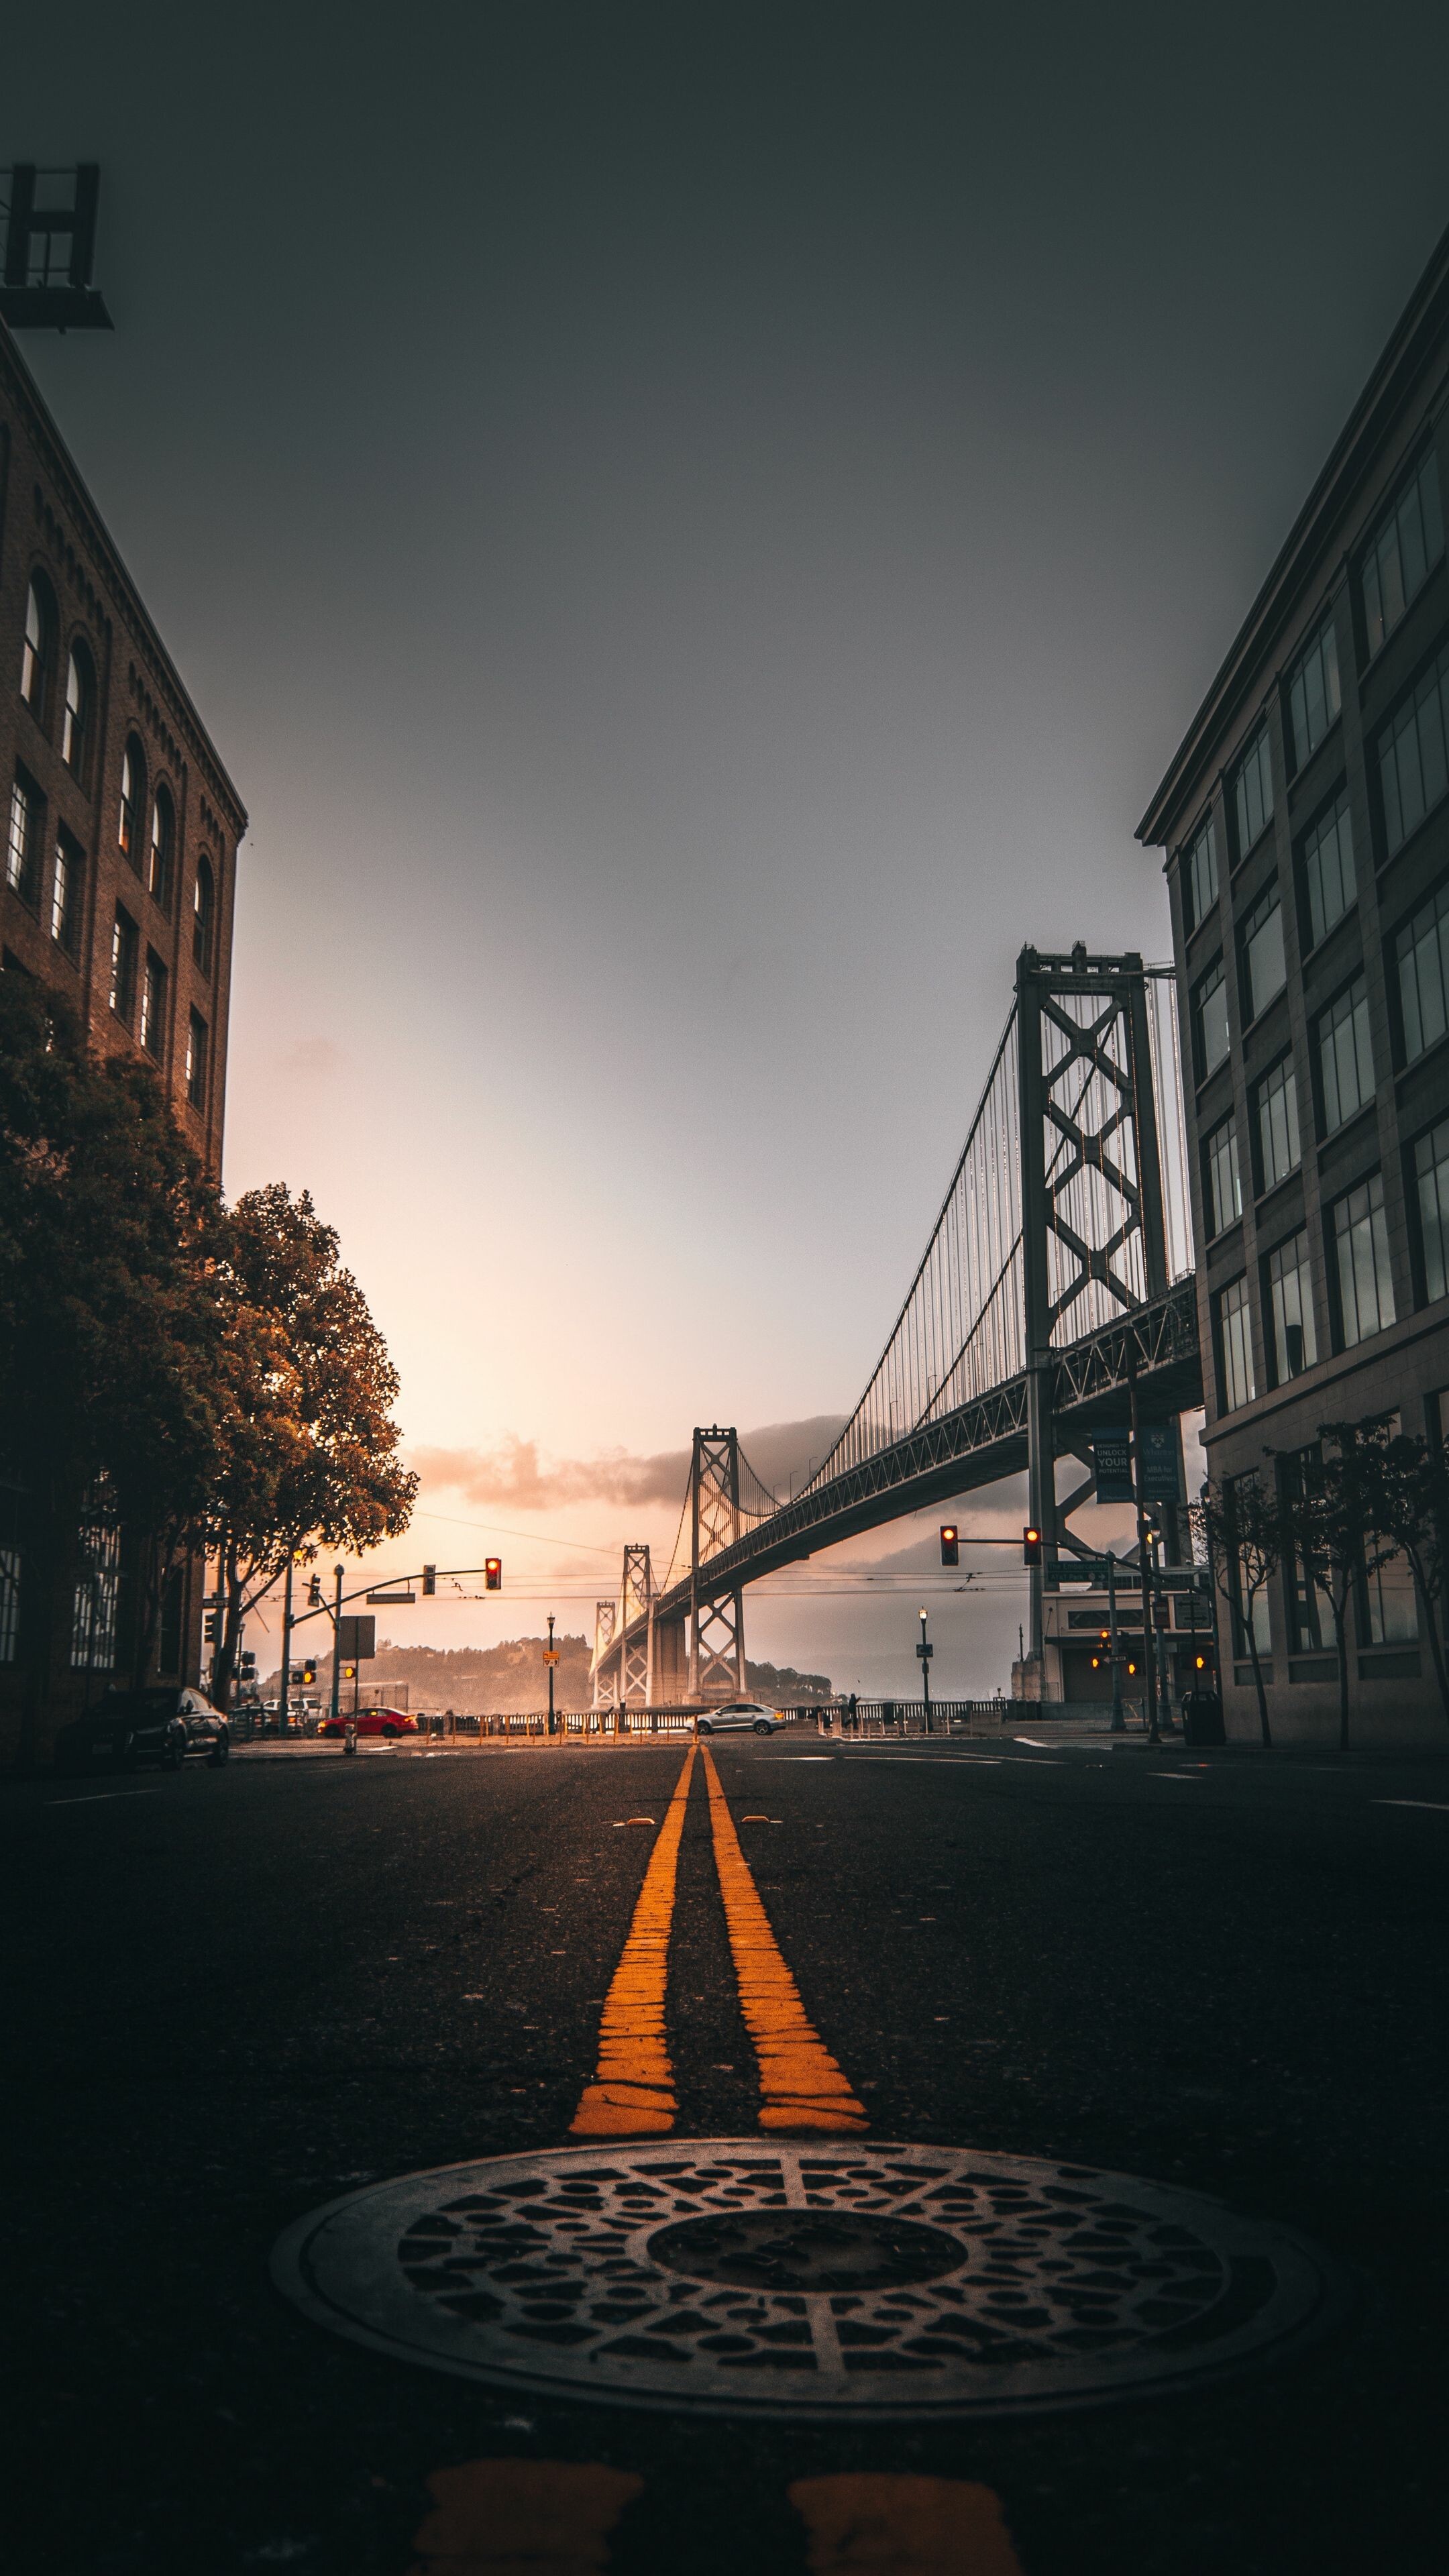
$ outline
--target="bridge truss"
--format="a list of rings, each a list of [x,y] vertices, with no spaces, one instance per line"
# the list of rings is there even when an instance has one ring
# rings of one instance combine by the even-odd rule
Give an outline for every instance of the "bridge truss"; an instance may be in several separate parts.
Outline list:
[[[1140,955],[1093,956],[1081,944],[1063,955],[1021,951],[1011,1012],[933,1233],[876,1368],[830,1453],[800,1491],[782,1502],[755,1478],[732,1430],[696,1430],[690,1474],[690,1570],[641,1607],[621,1595],[617,1618],[596,1635],[595,1698],[612,1697],[621,1661],[636,1668],[646,1625],[650,1687],[704,1702],[744,1690],[742,1592],[746,1583],[876,1525],[1027,1470],[1030,1520],[1044,1533],[1043,1565],[1032,1588],[1032,1653],[1041,1655],[1043,1590],[1055,1586],[1060,1550],[1080,1550],[1066,1517],[1094,1491],[1087,1444],[1094,1427],[1124,1420],[1130,1382],[1160,1421],[1202,1400],[1174,989],[1171,970],[1145,967]],[[1057,1505],[1054,1464],[1068,1453],[1082,1457],[1088,1480]]]

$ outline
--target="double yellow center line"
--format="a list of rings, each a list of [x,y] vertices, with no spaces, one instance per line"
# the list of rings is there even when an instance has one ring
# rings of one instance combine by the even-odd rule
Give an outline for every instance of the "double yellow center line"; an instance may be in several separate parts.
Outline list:
[[[708,1792],[713,1846],[742,2011],[759,2066],[761,2128],[862,2132],[868,2121],[841,2068],[814,2031],[765,1913],[710,1751],[691,1745],[651,1855],[626,1942],[604,2006],[595,2076],[585,2088],[570,2129],[577,2136],[658,2134],[673,2130],[678,2108],[665,2024],[669,1940],[676,1895],[679,1848],[696,1759],[702,1754]]]

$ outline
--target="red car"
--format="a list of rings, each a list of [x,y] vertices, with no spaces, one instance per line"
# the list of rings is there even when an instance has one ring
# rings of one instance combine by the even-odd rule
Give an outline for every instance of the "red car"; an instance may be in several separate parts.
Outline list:
[[[354,1724],[358,1737],[371,1736],[395,1737],[419,1731],[416,1717],[407,1712],[389,1709],[359,1711],[355,1718],[345,1715],[323,1720],[318,1727],[318,1735],[326,1737],[344,1737],[348,1724]]]

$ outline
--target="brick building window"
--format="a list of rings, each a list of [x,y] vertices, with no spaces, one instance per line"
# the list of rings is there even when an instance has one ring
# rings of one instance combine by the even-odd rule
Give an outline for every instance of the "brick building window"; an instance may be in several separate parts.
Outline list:
[[[1273,814],[1273,793],[1270,740],[1268,728],[1265,722],[1258,730],[1238,765],[1234,781],[1234,793],[1239,857],[1243,856],[1257,840]]]
[[[1195,986],[1193,1001],[1194,1039],[1199,1081],[1207,1078],[1227,1056],[1229,1045],[1228,1006],[1223,962],[1219,957]]]
[[[1444,536],[1436,459],[1431,451],[1399,495],[1369,543],[1362,565],[1362,584],[1368,648],[1371,658],[1392,632],[1444,551]]]
[[[163,1057],[165,1048],[166,1018],[167,968],[155,952],[148,950],[141,997],[140,1038],[142,1045],[158,1061]]]
[[[1395,1312],[1382,1179],[1377,1172],[1335,1203],[1332,1215],[1337,1265],[1342,1346],[1352,1347],[1394,1324]]]
[[[203,853],[199,858],[194,891],[193,912],[193,953],[195,964],[208,977],[211,971],[214,935],[215,881],[210,859]]]
[[[1256,1390],[1252,1351],[1251,1314],[1246,1277],[1233,1281],[1218,1297],[1218,1332],[1223,1412],[1231,1412],[1254,1399]]]
[[[197,1110],[204,1111],[206,1106],[209,1033],[206,1021],[193,1009],[189,1018],[186,1063],[186,1086],[188,1101]]]
[[[89,654],[83,644],[74,644],[68,656],[62,736],[62,754],[64,761],[78,781],[84,783],[88,767],[95,695],[93,669]]]
[[[145,764],[139,744],[133,736],[127,742],[123,757],[117,839],[119,847],[133,866],[139,868],[140,832],[145,793]]]
[[[21,696],[39,723],[46,721],[56,650],[56,612],[53,594],[43,574],[33,574],[28,586],[22,653]]]
[[[41,837],[44,807],[39,791],[23,771],[17,771],[12,787],[6,854],[6,883],[25,902],[33,907],[39,898]]]
[[[1207,1210],[1210,1235],[1215,1237],[1236,1221],[1242,1214],[1242,1194],[1236,1120],[1231,1116],[1211,1132],[1204,1149]]]
[[[1276,886],[1267,891],[1244,920],[1240,933],[1243,963],[1243,989],[1247,998],[1249,1018],[1256,1019],[1287,982],[1282,908]]]
[[[1217,904],[1219,885],[1218,859],[1214,819],[1210,813],[1198,831],[1186,854],[1183,871],[1188,931],[1198,928]]]
[[[1357,890],[1351,823],[1346,794],[1341,792],[1331,809],[1317,821],[1305,837],[1302,850],[1303,877],[1308,906],[1311,944],[1316,946],[1338,922],[1356,900]]]
[[[1426,1299],[1431,1303],[1449,1292],[1449,1119],[1445,1119],[1417,1140],[1414,1149],[1414,1165]]]
[[[174,806],[168,790],[159,785],[153,798],[147,876],[148,888],[154,900],[164,909],[169,909],[172,884],[175,844],[175,825]]]
[[[109,1007],[115,1016],[129,1027],[135,1009],[139,938],[136,924],[121,906],[117,906],[113,932]]]
[[[1324,620],[1293,671],[1289,687],[1290,709],[1296,765],[1301,768],[1337,721],[1342,707],[1335,627],[1331,612]]]
[[[1291,1058],[1286,1057],[1273,1067],[1258,1086],[1256,1097],[1261,1186],[1266,1193],[1300,1165],[1301,1147],[1296,1081]]]
[[[1324,1133],[1333,1134],[1373,1097],[1375,1084],[1365,979],[1360,975],[1321,1013],[1317,1025]]]
[[[1449,788],[1449,754],[1446,750],[1446,729],[1449,725],[1449,647],[1445,647],[1379,734],[1377,748],[1382,793],[1387,856],[1393,857]]]
[[[56,944],[68,955],[75,956],[79,941],[84,865],[83,853],[70,834],[62,830],[58,835],[55,852],[51,908],[51,935]]]
[[[77,1669],[110,1669],[116,1663],[120,1567],[119,1532],[112,1526],[97,1522],[83,1527],[79,1534],[79,1571],[74,1588],[71,1663]]]
[[[1449,1023],[1449,886],[1440,887],[1418,910],[1396,935],[1396,955],[1406,1062],[1411,1062],[1443,1036]]]
[[[1275,1383],[1282,1384],[1316,1364],[1317,1354],[1312,1292],[1312,1277],[1306,1228],[1270,1253],[1267,1268],[1272,1331],[1272,1352]]]

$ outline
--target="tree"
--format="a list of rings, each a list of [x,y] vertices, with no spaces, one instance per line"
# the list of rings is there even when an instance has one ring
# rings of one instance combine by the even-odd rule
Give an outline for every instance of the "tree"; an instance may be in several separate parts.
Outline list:
[[[78,1529],[88,1517],[124,1523],[135,1546],[137,1589],[129,1640],[132,1671],[142,1669],[150,1649],[163,1567],[204,1503],[215,1446],[222,1321],[207,1250],[220,1205],[214,1186],[180,1135],[155,1077],[135,1060],[95,1061],[64,1003],[15,972],[0,976],[0,1455],[25,1495],[25,1559],[19,1652],[24,1677],[21,1760],[33,1758],[59,1655],[67,1655]]]
[[[400,1433],[389,1412],[398,1392],[398,1378],[356,1280],[340,1265],[338,1234],[318,1218],[308,1193],[292,1196],[280,1182],[244,1194],[221,1221],[220,1278],[227,1311],[230,1382],[205,1537],[219,1564],[225,1616],[212,1680],[223,1705],[229,1697],[245,1613],[275,1583],[291,1558],[312,1559],[320,1546],[360,1551],[407,1528],[418,1480],[395,1459]]]
[[[1256,1691],[1262,1743],[1271,1750],[1272,1739],[1257,1631],[1256,1608],[1281,1566],[1283,1549],[1282,1513],[1277,1494],[1254,1473],[1235,1479],[1229,1486],[1205,1487],[1203,1500],[1188,1513],[1195,1533],[1202,1539],[1215,1582],[1227,1608],[1230,1636],[1236,1623],[1245,1635]]]
[[[1294,1471],[1285,1481],[1284,1510],[1286,1531],[1308,1577],[1328,1598],[1334,1625],[1339,1675],[1339,1749],[1349,1749],[1349,1608],[1358,1579],[1372,1575],[1399,1553],[1399,1543],[1388,1531],[1393,1512],[1388,1454],[1394,1435],[1395,1415],[1386,1413],[1355,1421],[1319,1425],[1319,1456],[1280,1452]]]
[[[1411,1569],[1426,1617],[1430,1650],[1445,1717],[1449,1719],[1449,1677],[1442,1632],[1442,1609],[1449,1582],[1449,1452],[1442,1443],[1429,1444],[1422,1437],[1397,1433],[1389,1439],[1383,1454],[1383,1487],[1379,1508],[1386,1535],[1391,1536]]]

